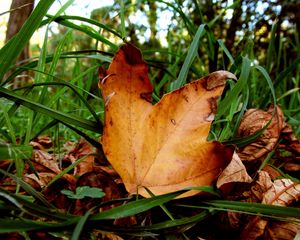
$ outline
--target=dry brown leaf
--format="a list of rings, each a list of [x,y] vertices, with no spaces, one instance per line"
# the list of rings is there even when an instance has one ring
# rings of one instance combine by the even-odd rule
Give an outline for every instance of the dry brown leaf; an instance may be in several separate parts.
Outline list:
[[[283,147],[288,150],[294,153],[295,154],[300,154],[300,140],[295,137],[297,136],[295,136],[292,128],[289,124],[285,123],[285,125],[282,131],[282,137],[284,140],[284,141],[281,147]]]
[[[235,151],[233,155],[231,161],[221,174],[218,179],[217,183],[216,184],[217,188],[220,188],[225,184],[237,182],[243,182],[248,183],[252,182],[252,179],[248,174],[244,165],[240,159],[236,152]]]
[[[175,191],[190,186],[211,185],[232,158],[232,150],[215,141],[210,143],[206,141],[213,118],[216,111],[217,99],[222,93],[226,79],[236,77],[227,71],[219,71],[211,74],[197,81],[191,83],[171,93],[164,95],[160,102],[153,106],[150,102],[153,88],[147,75],[148,67],[142,59],[141,52],[130,44],[122,46],[114,58],[107,72],[107,76],[98,83],[105,101],[105,124],[102,144],[106,156],[114,168],[120,175],[129,193],[138,193],[148,198],[149,196],[144,187],[146,187],[156,195]],[[197,192],[189,192],[188,195],[192,195]]]
[[[38,188],[42,189],[47,186],[47,185],[56,175],[56,174],[49,172],[40,172],[42,173],[31,174],[27,174],[23,176],[23,180],[27,182],[29,184],[36,189],[38,189]],[[38,174],[38,178],[37,176]]]
[[[250,196],[249,201],[252,202],[262,202],[262,200],[264,196],[265,193],[272,187],[273,183],[271,179],[269,174],[265,171],[261,171],[260,173],[259,171],[258,179],[255,183],[251,188],[251,193],[248,195]]]
[[[33,163],[36,163],[35,166],[35,170],[41,172],[46,172],[50,171],[56,173],[57,175],[61,171],[58,165],[57,161],[54,160],[52,155],[42,150],[34,150],[34,156],[32,160]],[[37,164],[39,165],[37,166],[36,164]]]
[[[52,141],[50,137],[48,136],[39,136],[34,139],[34,140],[30,142],[30,146],[31,144],[34,148],[35,149],[43,150],[52,147]]]
[[[300,232],[300,224],[293,222],[286,222],[272,221],[270,222],[269,222],[264,234],[264,239],[267,240],[290,240],[292,239],[297,240],[297,238],[295,238],[296,234]]]
[[[278,179],[273,182],[269,174],[265,171],[259,172],[259,177],[255,184],[251,189],[245,196],[249,195],[248,201],[253,202],[261,202],[265,204],[277,205],[282,206],[287,206],[294,202],[299,200],[300,196],[300,183],[295,183],[288,179]],[[285,222],[270,220],[263,219],[262,217],[256,216],[254,217],[249,217],[249,218],[242,232],[240,239],[254,240],[255,239],[270,239],[274,240],[285,239],[293,239],[294,237],[300,229],[300,224],[292,222]]]
[[[280,108],[277,105],[276,110],[276,114],[273,119],[271,123],[262,134],[259,139],[247,145],[243,148],[238,151],[238,155],[239,155],[242,161],[251,161],[256,160],[262,157],[272,151],[277,143],[282,129],[284,125],[284,121],[283,114]],[[249,109],[245,114],[242,119],[239,129],[238,134],[239,137],[245,137],[253,134],[264,127],[272,117],[272,113],[275,108],[271,106],[267,111],[265,111],[258,109]]]
[[[293,201],[296,201],[300,199],[300,183],[295,183],[293,182],[289,179],[277,179],[279,180],[275,180],[271,187],[265,192],[263,197],[262,202],[263,203],[275,205],[286,206],[290,205]]]
[[[94,159],[95,151],[94,147],[85,140],[84,139],[80,139],[76,146],[72,149],[70,151],[64,158],[64,162],[68,160],[72,162],[70,163],[73,163],[79,159],[84,158],[74,169],[74,175],[79,176],[80,176],[88,172],[89,172],[93,171],[94,163]]]
[[[268,221],[261,218],[262,217],[256,216],[254,217],[252,217],[246,224],[241,234],[239,239],[242,240],[252,240],[261,239],[261,238],[263,235],[265,230],[268,223]]]

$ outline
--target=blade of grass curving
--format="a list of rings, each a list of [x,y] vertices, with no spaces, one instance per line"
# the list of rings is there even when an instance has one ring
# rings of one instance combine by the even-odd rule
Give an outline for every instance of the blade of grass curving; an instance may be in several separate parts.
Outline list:
[[[270,77],[266,70],[262,67],[258,65],[255,65],[254,68],[255,68],[262,74],[266,81],[268,85],[271,92],[272,97],[273,101],[273,105],[276,106],[277,104],[277,100],[274,87],[273,82]],[[264,105],[261,107],[265,107],[266,103],[263,102]],[[275,113],[276,112],[273,112],[273,117]]]
[[[113,219],[125,217],[134,215],[139,213],[144,212],[154,207],[159,206],[173,199],[186,191],[183,190],[171,193],[153,197],[153,198],[144,199],[133,201],[121,206],[119,206],[101,213],[91,216],[90,220],[98,220]]]
[[[41,26],[45,25],[51,22],[50,20],[53,19],[53,21],[61,21],[62,19],[65,20],[77,20],[91,24],[103,29],[122,39],[122,35],[120,34],[116,31],[112,29],[112,28],[101,23],[92,19],[86,18],[79,16],[66,15],[58,16],[54,17],[56,16],[49,15],[47,14],[48,19],[43,20],[41,24]]]
[[[77,160],[73,163],[67,167],[62,171],[58,174],[49,182],[44,190],[50,186],[59,179],[65,174],[72,170],[74,168],[83,160],[88,156],[89,156],[91,155],[88,155],[84,156]]]
[[[173,91],[183,86],[186,82],[186,80],[190,67],[198,53],[197,52],[199,45],[200,38],[202,37],[205,32],[205,28],[206,26],[205,24],[201,24],[198,29],[189,48],[187,55],[184,62],[177,79],[173,82],[171,83],[169,91]]]
[[[234,127],[232,133],[233,131],[233,137],[237,137],[235,136],[237,135],[240,124],[240,123],[245,112],[247,108],[249,101],[250,92],[248,87],[244,89],[243,92],[245,97],[238,115],[237,119],[236,119]]]
[[[48,82],[38,83],[23,87],[18,89],[19,90],[28,88],[29,89],[40,86],[65,86],[71,89],[78,97],[84,104],[90,112],[99,126],[100,128],[102,124],[99,119],[99,118],[94,110],[94,109],[82,95],[80,94],[79,93],[76,88],[79,88],[68,82],[63,81],[65,82]],[[86,94],[99,100],[100,102],[101,100],[101,99],[94,95],[83,89],[79,89],[82,91]],[[59,98],[57,97],[53,97],[51,102],[55,102],[56,98]],[[102,131],[102,128],[101,129]]]
[[[112,57],[111,59],[112,54],[97,50],[82,50],[84,51],[65,52],[61,55],[60,59],[75,58],[90,58],[99,60],[105,62],[112,62]],[[21,74],[23,71],[28,70],[36,70],[34,69],[37,65],[39,61],[35,60],[33,61],[25,64],[17,68],[0,86],[3,86],[13,80],[16,76]],[[54,56],[52,55],[48,55],[46,59],[46,63],[48,63],[52,61]],[[92,53],[90,52],[94,52],[99,53],[96,55],[83,55],[80,53]]]
[[[291,89],[287,91],[278,98],[277,97],[277,102],[282,99],[294,93],[299,93],[300,91],[300,87],[296,87],[296,88]]]
[[[222,115],[227,109],[230,105],[230,101],[234,101],[234,96],[236,96],[242,91],[245,86],[247,86],[247,79],[249,75],[250,71],[250,63],[249,59],[244,57],[243,60],[242,66],[242,70],[240,78],[233,90],[230,92],[228,94],[225,98],[219,105],[218,109],[222,109],[221,110],[218,114]],[[251,135],[244,138],[227,141],[223,142],[226,144],[231,144],[233,143],[240,147],[244,146],[254,141],[260,137],[263,132],[270,124],[274,117],[276,113],[276,108],[274,108],[272,115],[272,117],[264,127],[255,133]],[[268,85],[270,89],[273,101],[273,105],[276,106],[277,102],[274,87],[272,81],[269,76],[265,69],[260,66],[254,66],[263,76],[267,82]],[[242,83],[243,85],[240,84]]]
[[[1,104],[0,105],[0,111],[1,109],[4,117],[3,121],[4,120],[8,129],[8,133],[10,137],[11,141],[13,144],[17,144],[16,138],[15,131],[12,125],[11,121],[7,112],[5,108],[6,107]]]
[[[71,240],[79,240],[80,238],[80,236],[83,230],[84,225],[86,224],[88,219],[92,213],[93,209],[94,208],[90,209],[83,215],[85,216],[80,217],[80,219],[77,224],[72,234]]]
[[[277,87],[291,72],[292,74],[292,71],[296,69],[300,63],[300,57],[298,58],[291,64],[285,68],[286,69],[282,71],[276,78],[275,83],[274,81],[274,86]]]
[[[144,236],[149,235],[147,236],[155,235],[161,233],[157,231],[169,230],[173,228],[180,231],[179,228],[181,227],[185,230],[187,226],[196,224],[196,223],[206,219],[216,213],[218,212],[216,211],[207,211],[205,210],[200,213],[190,217],[184,217],[179,219],[169,220],[158,223],[152,224],[148,226],[130,226],[124,227],[120,226],[116,226],[105,224],[102,220],[101,223],[103,224],[99,224],[99,221],[90,219],[88,223],[90,227],[92,227],[96,229],[100,229],[106,231],[118,233],[122,233],[137,236]]]
[[[41,201],[44,205],[45,206],[50,207],[48,208],[52,208],[54,207],[50,204],[49,203],[44,196],[44,195],[37,191],[33,188],[27,183],[21,179],[21,178],[7,172],[1,169],[0,168],[0,173],[9,177],[15,181],[17,183],[31,196],[32,196],[37,199]]]
[[[219,210],[222,209],[227,211],[230,210],[234,210],[248,213],[263,214],[271,216],[271,217],[275,215],[281,217],[288,217],[299,218],[300,214],[300,209],[292,207],[284,206],[271,205],[259,203],[251,202],[239,202],[235,201],[219,200],[210,200],[203,202],[206,204],[213,207],[217,207]]]
[[[16,158],[23,159],[28,159],[32,157],[33,147],[30,145],[20,145],[12,144],[0,143],[0,160],[13,159],[18,159]]]
[[[57,17],[63,13],[64,13],[67,8],[71,5],[73,4],[74,0],[69,0],[62,6],[61,7],[53,17],[51,20],[51,21],[56,17]]]
[[[120,23],[121,33],[122,38],[123,40],[126,36],[125,18],[125,10],[126,12],[125,7],[124,0],[119,0],[120,2],[120,15],[121,25]]]
[[[194,216],[188,217],[186,217],[179,219],[170,220],[148,226],[142,227],[139,229],[146,231],[154,231],[163,230],[171,228],[180,227],[188,225],[194,224],[203,220],[213,215],[216,211],[204,211]]]
[[[0,87],[0,96],[4,97],[12,101],[17,102],[26,107],[30,109],[41,113],[49,116],[60,121],[60,122],[64,123],[64,122],[96,132],[99,132],[99,127],[97,123],[98,122],[95,122],[84,119],[67,114],[60,111],[54,110],[48,107],[41,104],[35,102],[24,97],[18,95],[4,88]]]
[[[18,211],[24,212],[24,211],[31,216],[38,217],[40,217],[55,220],[66,220],[74,218],[76,216],[66,213],[61,212],[60,210],[55,208],[52,206],[44,206],[38,203],[32,202],[32,200],[29,200],[18,194],[14,194],[8,191],[1,188],[0,189],[0,197],[2,197],[7,200],[5,204],[12,204],[20,210]]]
[[[170,212],[163,203],[161,206],[160,204],[160,207],[171,220],[175,220],[174,218]],[[145,189],[150,196],[151,197],[155,197],[155,195],[150,191],[151,190],[145,187]]]
[[[224,115],[228,110],[228,109],[231,105],[231,103],[235,101],[238,97],[238,96],[248,84],[248,79],[250,74],[251,64],[250,60],[246,57],[243,57],[241,71],[240,77],[235,86],[231,91],[227,93],[226,97],[220,102],[218,108],[218,113],[216,113],[220,116]]]
[[[230,61],[232,65],[233,63],[234,65],[235,61],[231,54],[227,48],[224,43],[221,39],[218,39],[217,42],[220,46],[221,48],[224,52]]]
[[[46,131],[55,126],[59,123],[59,121],[55,119],[54,119],[49,122],[50,123],[44,124],[44,126],[40,129],[39,130],[36,134],[35,132],[35,135],[31,138],[34,139],[41,135]]]
[[[61,17],[56,17],[58,18],[54,18],[53,21],[57,22],[57,23],[69,28],[77,30],[87,34],[89,36],[109,46],[114,50],[112,51],[116,51],[118,50],[118,46],[107,39],[105,38],[97,32],[90,27],[86,25],[78,25]]]
[[[77,219],[75,218],[73,219],[64,221],[64,222],[55,223],[51,222],[36,221],[24,219],[16,220],[0,219],[0,233],[23,232],[37,230],[51,230],[56,229],[54,230],[61,231],[66,230],[73,225],[76,224]]]
[[[10,40],[8,42],[0,51],[0,82],[3,82],[3,77],[5,73],[17,58],[24,48],[35,31],[39,26],[43,18],[50,7],[55,0],[40,0],[37,5],[20,30],[17,35],[16,35]]]
[[[269,43],[267,51],[266,66],[267,71],[270,72],[271,72],[272,68],[272,63],[275,61],[272,59],[277,59],[276,55],[277,51],[277,47],[275,45],[275,39],[278,25],[278,21],[276,19],[272,26],[271,31],[271,36],[269,40]]]
[[[96,140],[92,138],[87,134],[72,126],[68,124],[64,123],[65,126],[69,128],[75,132],[80,136],[84,138],[86,140],[93,146],[101,153],[103,153],[103,157],[104,155],[102,145]]]

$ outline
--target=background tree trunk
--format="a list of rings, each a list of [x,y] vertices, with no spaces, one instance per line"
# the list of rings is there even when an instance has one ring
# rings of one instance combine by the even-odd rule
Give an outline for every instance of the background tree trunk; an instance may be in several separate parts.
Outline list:
[[[9,20],[7,26],[6,38],[6,42],[12,38],[13,36],[17,34],[31,13],[34,7],[34,0],[12,0],[12,3],[10,9],[11,10]],[[24,77],[19,78],[14,81],[13,87],[15,88],[19,86],[19,85],[23,85],[27,80],[28,82],[28,72],[24,73]],[[18,62],[22,61],[29,58],[29,44],[26,44],[28,45],[24,48],[17,61]],[[11,75],[7,72],[7,76]]]

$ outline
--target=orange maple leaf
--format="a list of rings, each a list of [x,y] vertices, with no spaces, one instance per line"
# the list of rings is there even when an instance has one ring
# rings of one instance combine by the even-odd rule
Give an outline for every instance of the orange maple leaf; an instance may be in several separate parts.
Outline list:
[[[111,164],[121,177],[128,192],[141,194],[142,196],[149,197],[145,187],[156,195],[172,192],[186,187],[195,186],[211,185],[232,158],[232,149],[224,146],[217,141],[207,142],[207,138],[214,115],[216,111],[217,99],[222,93],[227,78],[235,78],[234,74],[224,71],[217,71],[201,79],[188,84],[181,88],[163,96],[161,100],[156,105],[151,105],[151,96],[153,89],[147,74],[148,70],[147,64],[143,61],[141,53],[138,49],[129,44],[124,44],[116,54],[107,72],[107,76],[98,83],[105,101],[105,115],[104,132],[101,140],[105,154]],[[193,196],[198,191],[190,191],[183,196]]]

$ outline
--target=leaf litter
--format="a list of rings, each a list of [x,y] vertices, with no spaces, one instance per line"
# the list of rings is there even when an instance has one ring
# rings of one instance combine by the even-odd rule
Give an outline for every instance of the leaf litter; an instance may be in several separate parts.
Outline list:
[[[249,109],[242,119],[238,133],[240,137],[248,136],[260,130],[271,120],[270,124],[257,140],[239,149],[232,146],[225,146],[216,141],[210,142],[206,140],[217,106],[217,100],[224,88],[226,78],[233,78],[233,75],[225,71],[213,73],[174,92],[164,96],[160,102],[153,106],[150,98],[153,88],[147,76],[147,67],[138,49],[126,43],[119,51],[99,85],[105,100],[105,123],[104,134],[101,140],[107,159],[98,154],[96,149],[82,138],[76,143],[67,142],[62,153],[55,154],[50,150],[53,146],[50,136],[40,136],[30,143],[34,148],[33,158],[26,162],[23,174],[23,180],[42,193],[51,204],[61,211],[84,216],[88,210],[94,213],[106,211],[126,203],[131,195],[138,193],[145,197],[150,197],[149,192],[156,195],[170,192],[194,185],[199,186],[212,185],[219,189],[222,199],[266,204],[273,205],[298,207],[300,195],[299,175],[300,167],[300,141],[294,136],[292,128],[284,121],[284,116],[279,106],[275,107],[276,111],[273,118],[274,105],[265,110],[259,109]],[[276,220],[260,216],[228,211],[217,213],[217,221],[211,220],[220,233],[206,229],[202,233],[193,229],[199,236],[213,239],[234,233],[235,239],[293,239],[300,230],[299,219]],[[134,216],[115,220],[111,224],[122,226],[149,226],[164,219],[157,208]],[[192,202],[211,197],[206,194],[199,194],[199,191],[191,191],[182,198],[174,201]],[[17,185],[10,177],[1,177],[0,187],[11,192],[17,191]],[[95,239],[123,239],[122,235],[94,230]],[[168,208],[174,217],[180,218],[188,214],[192,216],[198,213],[196,209],[184,213],[177,209]],[[12,159],[1,161],[0,169],[14,171]],[[41,239],[49,239],[50,235],[43,231],[30,232],[31,237]],[[172,234],[178,239],[182,239],[181,231],[186,231],[189,227]],[[271,152],[275,152],[270,161],[264,162]],[[27,195],[22,187],[18,194]],[[63,172],[73,163],[73,167],[67,172]],[[7,237],[19,237],[14,232]],[[62,177],[55,179],[62,172]]]

